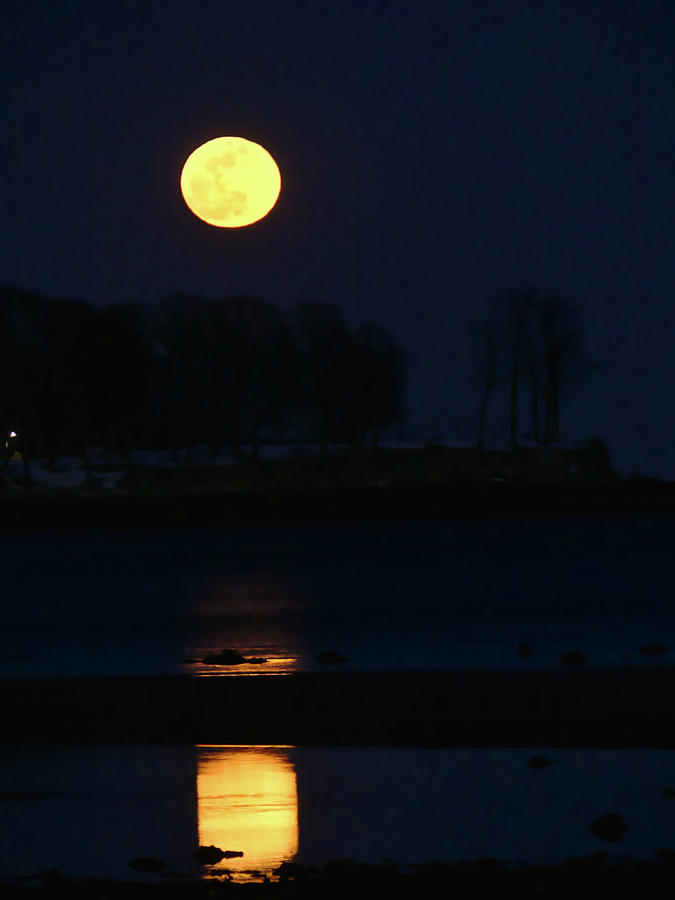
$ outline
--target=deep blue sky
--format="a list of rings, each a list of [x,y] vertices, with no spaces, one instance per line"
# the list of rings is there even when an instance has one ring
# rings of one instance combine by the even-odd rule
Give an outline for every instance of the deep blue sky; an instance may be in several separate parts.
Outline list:
[[[408,420],[419,436],[474,439],[480,398],[467,337],[469,320],[488,311],[500,290],[529,283],[561,292],[577,305],[587,354],[602,370],[563,394],[561,421],[564,438],[605,437],[617,468],[675,479],[674,351],[675,239],[675,5],[672,0],[531,0],[451,0],[441,3],[352,0],[322,2],[165,0],[161,2],[23,0],[2,16],[3,236],[0,246],[0,280],[57,295],[79,296],[100,303],[132,297],[153,299],[170,290],[196,291],[214,297],[237,293],[260,295],[283,305],[308,296],[339,303],[350,323],[378,320],[405,349],[409,360]],[[260,142],[275,156],[283,175],[280,201],[265,221],[241,230],[212,228],[196,219],[184,205],[177,182],[185,157],[206,139],[233,133]],[[486,433],[507,437],[506,396],[496,396]]]

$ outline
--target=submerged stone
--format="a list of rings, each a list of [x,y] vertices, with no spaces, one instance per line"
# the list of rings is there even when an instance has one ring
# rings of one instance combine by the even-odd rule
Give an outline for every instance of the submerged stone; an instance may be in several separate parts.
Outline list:
[[[659,655],[665,654],[668,650],[667,646],[658,644],[654,645],[644,645],[639,648],[639,653],[646,658],[652,658]]]
[[[620,814],[607,814],[594,819],[589,828],[598,839],[610,842],[617,842],[621,841],[628,827]]]
[[[554,764],[554,761],[544,757],[540,756],[534,756],[528,759],[526,764],[531,768],[536,769],[541,769],[549,765]]]
[[[348,658],[336,651],[325,651],[317,655],[316,660],[321,663],[328,663],[330,664],[346,662]]]
[[[584,654],[577,650],[572,651],[566,651],[562,653],[559,660],[561,664],[568,665],[580,665],[584,664],[588,661]]]

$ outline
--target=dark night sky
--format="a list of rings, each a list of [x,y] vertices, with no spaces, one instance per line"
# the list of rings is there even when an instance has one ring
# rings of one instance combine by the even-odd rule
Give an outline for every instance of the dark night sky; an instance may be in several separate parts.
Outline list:
[[[561,292],[578,305],[587,354],[602,370],[564,393],[561,414],[563,438],[605,437],[617,468],[675,479],[675,441],[673,341],[675,285],[675,4],[670,0],[512,0],[448,0],[444,3],[352,0],[325,2],[194,0],[82,2],[23,0],[2,16],[3,237],[0,249],[0,280],[55,295],[77,296],[100,303],[132,297],[154,299],[169,290],[197,291],[213,298],[243,292],[284,304],[312,296],[338,303],[350,323],[378,320],[405,349],[409,360],[408,421],[418,435],[473,440],[479,399],[467,337],[469,319],[488,311],[500,290],[529,283]],[[282,173],[282,194],[272,214],[249,229],[218,229],[200,222],[185,207],[177,183],[186,156],[206,139],[233,133],[262,143],[275,156]],[[506,438],[506,397],[496,398],[486,433]]]

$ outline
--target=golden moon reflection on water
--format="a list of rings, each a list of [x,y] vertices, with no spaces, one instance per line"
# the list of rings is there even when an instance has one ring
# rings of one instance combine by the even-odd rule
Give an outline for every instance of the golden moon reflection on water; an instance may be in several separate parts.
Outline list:
[[[252,224],[266,216],[275,204],[280,193],[281,178],[278,166],[267,150],[255,142],[239,137],[228,136],[215,138],[201,145],[190,154],[184,164],[180,179],[181,192],[188,207],[196,216],[209,224],[219,227],[235,228]]]
[[[298,799],[295,767],[291,755],[292,747],[275,747],[213,746],[203,745],[198,747],[198,766],[197,783],[199,844],[244,852],[243,856],[223,860],[219,867],[229,869],[237,880],[247,880],[246,871],[257,870],[270,876],[282,862],[293,861],[298,851]]]

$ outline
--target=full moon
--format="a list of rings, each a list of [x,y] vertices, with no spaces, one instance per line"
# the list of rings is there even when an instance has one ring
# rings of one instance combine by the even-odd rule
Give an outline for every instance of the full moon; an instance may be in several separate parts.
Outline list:
[[[266,149],[254,142],[240,137],[227,136],[215,138],[201,145],[188,156],[181,173],[180,186],[183,197],[188,207],[196,216],[209,224],[219,227],[235,228],[252,224],[267,215],[277,201],[281,186],[281,176],[275,161]]]

